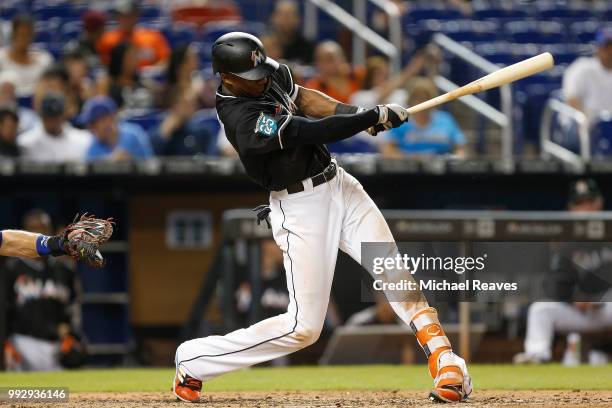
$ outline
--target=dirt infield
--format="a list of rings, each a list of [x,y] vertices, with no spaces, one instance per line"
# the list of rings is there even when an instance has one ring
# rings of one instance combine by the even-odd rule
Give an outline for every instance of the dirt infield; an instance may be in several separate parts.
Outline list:
[[[203,406],[212,408],[257,407],[261,408],[276,407],[373,407],[380,408],[387,407],[436,406],[428,401],[423,393],[399,391],[395,392],[334,391],[330,392],[240,392],[236,393],[218,392],[207,394],[203,401]],[[460,407],[555,407],[560,405],[571,406],[585,406],[612,407],[612,391],[487,391],[477,391],[468,402]],[[70,402],[65,404],[48,404],[54,407],[95,408],[144,407],[170,407],[189,406],[171,399],[170,393],[79,393],[70,396]],[[47,405],[40,403],[19,403],[6,405],[13,408],[40,407]]]

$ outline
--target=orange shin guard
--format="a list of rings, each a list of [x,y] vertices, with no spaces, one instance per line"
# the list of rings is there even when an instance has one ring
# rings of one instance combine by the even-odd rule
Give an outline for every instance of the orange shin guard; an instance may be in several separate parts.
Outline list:
[[[418,342],[424,351],[428,360],[430,374],[434,379],[438,374],[438,358],[441,353],[447,350],[451,350],[451,345],[439,322],[436,309],[429,307],[418,312],[414,315],[410,323],[411,328],[414,332]]]
[[[419,344],[423,349],[428,359],[428,365],[430,374],[434,380],[434,388],[430,394],[430,399],[439,402],[457,402],[466,399],[470,391],[471,385],[464,387],[464,372],[457,362],[457,358],[464,367],[464,362],[452,353],[451,345],[441,326],[435,309],[430,307],[419,311],[412,317],[410,324]]]

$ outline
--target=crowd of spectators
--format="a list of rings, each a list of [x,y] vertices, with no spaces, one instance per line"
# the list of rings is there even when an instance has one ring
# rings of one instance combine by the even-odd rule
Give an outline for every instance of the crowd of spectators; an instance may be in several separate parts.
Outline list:
[[[235,155],[222,130],[205,122],[214,118],[214,105],[217,82],[200,60],[204,43],[189,41],[171,44],[165,34],[151,26],[139,23],[141,2],[134,0],[115,0],[108,9],[90,9],[81,14],[79,35],[66,43],[60,56],[54,60],[51,53],[34,45],[36,23],[30,14],[18,14],[12,19],[10,35],[5,36],[0,52],[0,155],[43,161],[143,160],[156,156],[195,155]],[[265,32],[259,34],[269,56],[289,65],[296,81],[306,87],[319,90],[342,102],[364,107],[385,103],[411,105],[437,95],[437,88],[433,80],[441,65],[440,50],[431,45],[423,47],[414,53],[400,72],[392,74],[387,58],[373,53],[362,67],[350,63],[343,46],[330,39],[316,44],[303,36],[303,22],[298,1],[290,0],[275,1]],[[373,137],[365,133],[331,146],[332,153],[373,152],[389,157],[408,155],[453,155],[460,158],[468,155],[466,136],[449,112],[433,110],[414,115],[402,128]],[[612,86],[611,54],[612,32],[604,29],[597,40],[598,50],[594,58],[580,58],[568,69],[564,83],[564,92],[569,103],[590,115],[612,105],[612,88],[605,92],[600,90]],[[374,29],[384,31],[385,21],[377,14],[372,16]],[[132,118],[148,115],[153,118],[147,126]],[[469,2],[455,0],[457,6],[469,14]],[[397,2],[402,11],[405,3]]]

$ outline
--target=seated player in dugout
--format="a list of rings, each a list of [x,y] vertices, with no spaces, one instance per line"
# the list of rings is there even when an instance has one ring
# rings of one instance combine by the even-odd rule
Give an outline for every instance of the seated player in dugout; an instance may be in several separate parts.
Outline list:
[[[237,151],[249,177],[270,192],[270,205],[267,209],[275,242],[282,250],[290,302],[286,312],[222,336],[212,336],[185,341],[177,349],[175,357],[176,369],[173,387],[173,394],[182,401],[197,402],[201,397],[202,383],[223,374],[289,354],[312,344],[319,338],[326,315],[338,248],[361,264],[361,242],[395,242],[383,215],[358,181],[336,164],[324,144],[345,139],[367,129],[373,136],[380,131],[398,127],[408,119],[408,111],[399,105],[388,104],[366,109],[341,103],[320,92],[295,84],[288,67],[268,58],[260,40],[250,34],[235,32],[218,38],[212,47],[213,70],[220,74],[221,82],[217,92],[216,108],[229,141]],[[473,387],[464,360],[452,352],[451,345],[440,324],[436,311],[419,291],[410,300],[390,302],[394,312],[415,331],[417,339],[428,357],[430,374],[434,379],[430,399],[444,403],[466,400]]]
[[[605,242],[569,242],[560,244],[551,261],[551,270],[545,285],[548,299],[530,304],[527,314],[527,325],[523,352],[516,354],[513,359],[514,364],[537,364],[550,362],[553,356],[553,343],[555,335],[561,333],[568,334],[568,339],[564,362],[571,365],[573,340],[582,333],[594,333],[612,330],[612,260],[609,255],[610,251],[610,244]],[[571,184],[569,196],[568,211],[578,213],[590,213],[603,211],[604,207],[603,195],[595,181],[591,179],[580,179]],[[589,355],[590,362],[607,362],[607,357],[602,350],[610,347],[610,340],[601,344],[595,344]]]

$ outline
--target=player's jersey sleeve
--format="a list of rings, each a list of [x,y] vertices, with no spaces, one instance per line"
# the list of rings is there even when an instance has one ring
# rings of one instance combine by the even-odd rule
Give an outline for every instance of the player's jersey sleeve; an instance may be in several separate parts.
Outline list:
[[[242,103],[232,103],[222,109],[218,112],[225,129],[228,139],[241,156],[257,155],[269,153],[283,148],[281,136],[284,128],[289,121],[290,116],[282,115],[276,113],[276,109],[273,104],[262,102],[244,102]]]
[[[299,87],[294,81],[291,72],[289,68],[286,64],[281,64],[278,69],[275,73],[275,79],[281,87],[290,97],[294,102],[297,97],[299,91]]]

